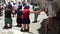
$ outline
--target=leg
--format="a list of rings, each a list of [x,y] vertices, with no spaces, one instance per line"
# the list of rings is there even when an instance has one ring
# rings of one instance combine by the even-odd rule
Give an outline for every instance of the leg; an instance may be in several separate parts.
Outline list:
[[[12,28],[12,23],[9,23],[10,27],[9,25],[9,28]]]
[[[5,27],[4,25],[3,29],[7,29],[8,27],[6,21],[5,23]]]
[[[9,27],[7,26],[8,22],[7,23],[8,19],[6,17],[5,19],[5,27],[4,25],[3,29],[7,29]]]
[[[55,18],[52,18],[51,21],[51,23],[50,23],[52,27],[53,32],[54,32],[58,31],[56,30],[55,19]]]
[[[26,31],[29,32],[29,24],[26,24]]]
[[[35,14],[35,21],[37,21],[38,15],[39,14]]]
[[[22,25],[22,18],[19,18],[19,24],[20,26],[19,27],[23,26]]]
[[[25,32],[26,28],[26,24],[23,24],[22,28],[21,29],[22,32]]]
[[[19,24],[19,18],[17,18],[16,22],[17,20],[17,25],[16,25],[18,28]]]
[[[37,22],[38,14],[34,14],[34,19],[33,23]]]
[[[22,18],[17,18],[17,27],[21,27],[22,25]]]
[[[45,24],[45,34],[49,33],[48,32],[48,26],[50,23],[51,19],[49,18],[48,18]]]
[[[9,18],[9,23],[10,27],[8,28],[12,28],[12,20],[13,19]]]
[[[26,28],[26,24],[23,25],[24,31]]]

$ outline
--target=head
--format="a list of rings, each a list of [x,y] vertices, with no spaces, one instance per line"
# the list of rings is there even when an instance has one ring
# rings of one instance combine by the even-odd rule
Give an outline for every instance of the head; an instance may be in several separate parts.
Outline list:
[[[18,7],[18,9],[22,9],[22,4],[19,4]]]
[[[21,2],[18,2],[18,4],[21,4]]]
[[[11,4],[11,2],[8,2],[8,4]]]
[[[37,6],[38,5],[35,1],[34,4],[34,6]]]
[[[11,3],[9,1],[7,7],[11,9],[12,7]]]
[[[27,6],[25,7],[23,8],[25,9],[29,9],[31,7]]]
[[[27,5],[23,8],[25,9],[29,9],[29,7],[30,9],[29,4],[25,4]]]

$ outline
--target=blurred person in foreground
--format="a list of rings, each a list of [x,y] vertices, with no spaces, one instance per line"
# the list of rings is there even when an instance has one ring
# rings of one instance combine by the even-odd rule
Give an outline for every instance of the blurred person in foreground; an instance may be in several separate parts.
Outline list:
[[[45,24],[45,34],[48,34],[48,27],[50,25],[53,31],[53,32],[56,32],[56,25],[54,24],[56,19],[56,13],[58,9],[58,6],[57,3],[54,0],[47,0],[47,6],[46,7],[47,7],[46,11],[48,11],[48,17]],[[40,10],[41,13],[42,9]],[[47,10],[48,9],[48,10]],[[39,12],[38,13],[39,13]],[[55,34],[56,34],[56,33]]]

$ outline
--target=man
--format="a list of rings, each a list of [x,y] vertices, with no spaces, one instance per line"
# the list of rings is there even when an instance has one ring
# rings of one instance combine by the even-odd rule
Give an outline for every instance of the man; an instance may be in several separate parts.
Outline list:
[[[47,20],[45,24],[45,34],[48,34],[48,27],[49,25],[52,26],[52,29],[55,33],[56,29],[56,28],[54,24],[55,22],[56,16],[56,12],[58,7],[56,2],[53,0],[47,0],[47,4],[48,14],[49,14]]]
[[[33,9],[35,12],[39,10],[40,10],[40,8],[37,3],[34,3]],[[35,13],[34,15],[34,19],[33,23],[37,23],[38,14]]]
[[[56,20],[56,13],[58,9],[58,6],[57,3],[54,0],[47,0],[47,9],[45,11],[48,11],[48,17],[45,24],[45,34],[48,34],[48,27],[50,25],[52,27],[53,32],[56,32],[56,27],[55,26],[57,26],[55,25],[55,20]],[[39,12],[35,12],[35,13],[39,13],[40,12],[44,9],[42,9]],[[48,10],[47,10],[48,9]],[[56,34],[56,33],[55,34]]]
[[[5,25],[3,29],[13,28],[12,27],[12,16],[11,18],[12,10],[12,5],[11,7],[10,2],[8,2],[8,4],[5,9],[5,14],[4,12],[5,16]],[[8,26],[9,23],[10,26]]]
[[[22,26],[22,5],[19,1],[18,9],[15,11],[17,15],[17,19],[16,22],[17,20],[17,25],[15,26],[20,27]]]

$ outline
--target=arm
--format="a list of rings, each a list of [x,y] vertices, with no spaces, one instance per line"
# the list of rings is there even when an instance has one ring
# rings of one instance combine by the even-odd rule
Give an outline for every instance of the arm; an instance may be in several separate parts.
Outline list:
[[[46,7],[45,6],[41,8],[41,9],[37,11],[33,11],[29,12],[32,13],[41,14],[39,13],[43,11],[46,12],[48,11]]]
[[[39,11],[30,11],[30,13],[40,14],[41,10],[37,10]]]

